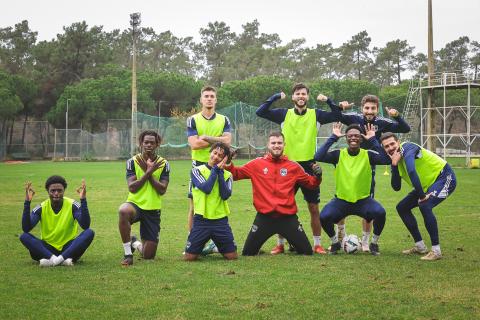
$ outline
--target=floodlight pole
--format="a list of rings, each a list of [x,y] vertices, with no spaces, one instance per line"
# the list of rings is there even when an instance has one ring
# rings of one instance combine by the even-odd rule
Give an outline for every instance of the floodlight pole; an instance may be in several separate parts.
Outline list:
[[[65,145],[65,160],[69,159],[68,158],[68,124],[69,114],[68,116],[69,108],[69,98],[67,98],[66,101],[66,128]]]
[[[133,157],[136,151],[137,129],[137,98],[136,75],[136,39],[138,34],[137,29],[141,21],[140,17],[140,13],[131,13],[130,16],[130,24],[132,28],[132,39],[133,43],[132,48],[132,82],[131,93],[132,97],[131,106],[132,111],[131,136],[131,148],[130,153]]]
[[[429,85],[427,100],[427,116],[426,120],[427,140],[427,148],[431,151],[435,152],[435,146],[436,144],[432,136],[434,130],[435,120],[434,121],[435,114],[433,109],[434,91],[432,87],[434,84],[434,73],[433,32],[432,2],[432,0],[428,0],[428,65],[428,87]]]

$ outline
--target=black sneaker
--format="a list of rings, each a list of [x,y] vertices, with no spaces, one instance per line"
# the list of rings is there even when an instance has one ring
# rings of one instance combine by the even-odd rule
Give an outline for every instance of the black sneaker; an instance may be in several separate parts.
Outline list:
[[[137,241],[138,240],[136,236],[134,234],[132,237],[131,235],[131,239],[130,243],[131,245],[131,249],[132,255],[135,251],[135,248],[133,247],[133,243]]]
[[[124,258],[121,263],[122,266],[129,266],[133,265],[133,255],[125,255]]]
[[[330,247],[330,252],[328,253],[334,255],[338,253],[338,252],[341,248],[341,243],[339,242],[335,242],[337,243],[333,243]]]
[[[288,251],[291,252],[296,252],[296,249],[292,244],[288,243],[289,246]]]
[[[371,254],[375,256],[381,255],[380,254],[379,248],[378,244],[374,243],[370,243],[369,248]]]

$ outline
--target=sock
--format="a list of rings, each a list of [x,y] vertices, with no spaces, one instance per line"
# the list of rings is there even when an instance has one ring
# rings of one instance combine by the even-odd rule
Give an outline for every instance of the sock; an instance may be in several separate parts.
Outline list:
[[[363,231],[362,242],[364,243],[368,243],[370,236],[370,232]]]
[[[321,236],[314,236],[316,235],[313,236],[314,246],[318,246],[321,245]]]
[[[55,266],[58,265],[59,265],[65,260],[63,256],[62,255],[58,255],[60,256],[54,258],[53,260],[51,259],[53,263]]]
[[[416,242],[415,245],[417,248],[422,250],[426,249],[426,246],[423,240]]]
[[[131,247],[131,243],[129,242],[125,243],[123,243],[124,250],[124,254],[127,255],[132,255]]]
[[[131,246],[138,251],[139,251],[140,254],[143,254],[143,246],[142,242],[141,242],[138,240],[134,242]]]
[[[337,224],[337,230],[339,234],[341,233],[345,234],[345,224]]]
[[[285,243],[285,239],[283,238],[278,237],[277,240],[277,245],[282,245],[282,247]]]
[[[432,247],[432,251],[437,254],[440,255],[441,255],[441,252],[440,245],[433,245]]]
[[[334,244],[338,242],[339,240],[338,241],[338,236],[336,235],[332,236],[334,237],[330,237],[332,244]]]
[[[375,233],[372,238],[372,239],[371,243],[376,244],[378,244],[378,241],[380,236],[379,235],[375,235]]]

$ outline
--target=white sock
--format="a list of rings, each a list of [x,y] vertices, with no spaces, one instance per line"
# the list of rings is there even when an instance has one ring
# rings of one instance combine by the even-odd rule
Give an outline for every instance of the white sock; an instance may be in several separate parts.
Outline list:
[[[63,256],[62,255],[58,255],[60,256],[54,258],[52,261],[55,266],[59,265],[65,260]]]
[[[314,246],[322,245],[321,244],[321,236],[315,236],[314,234],[313,238]]]
[[[143,254],[143,246],[142,242],[141,242],[138,240],[134,242],[131,246],[138,251],[139,251],[140,254]]]
[[[129,242],[125,243],[123,243],[124,250],[124,254],[127,255],[132,255],[131,247],[131,243]]]
[[[340,240],[338,240],[338,236],[336,235],[332,236],[334,237],[330,237],[332,244],[336,243]]]
[[[370,232],[364,231],[363,230],[362,242],[364,243],[368,243],[370,236]]]
[[[426,246],[423,240],[416,242],[415,245],[417,248],[422,250],[426,249]]]
[[[441,252],[440,245],[436,245],[432,246],[432,251],[437,254],[440,255],[441,255]]]
[[[284,245],[285,243],[285,238],[278,237],[277,240],[277,245]]]
[[[376,244],[377,244],[380,236],[379,235],[375,235],[375,233],[372,238],[372,239],[371,243]]]

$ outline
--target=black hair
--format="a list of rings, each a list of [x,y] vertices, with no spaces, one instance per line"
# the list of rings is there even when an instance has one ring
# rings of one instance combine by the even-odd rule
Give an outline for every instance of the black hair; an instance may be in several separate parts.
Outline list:
[[[282,137],[284,141],[285,139],[284,134],[282,132],[278,131],[273,131],[275,132],[271,132],[268,137],[268,140],[270,140],[270,137]]]
[[[224,155],[225,157],[229,157],[230,155],[230,148],[224,143],[220,142],[216,142],[211,146],[210,151],[211,152],[216,149],[219,148],[223,150],[224,151]]]
[[[68,188],[67,187],[67,183],[65,179],[62,176],[54,175],[48,178],[45,183],[45,188],[48,192],[50,185],[58,183],[63,185],[64,189]]]
[[[306,89],[308,95],[309,91],[309,89],[305,84],[301,83],[296,83],[292,88],[292,94],[293,94],[297,91],[302,89]]]
[[[154,136],[156,141],[157,145],[160,145],[162,138],[156,131],[152,130],[146,130],[142,132],[141,132],[138,139],[139,139],[139,143],[141,147],[142,144],[145,136]]]
[[[395,133],[390,132],[386,132],[382,134],[380,138],[380,142],[382,142],[387,139],[393,137],[395,141],[398,141],[399,140],[397,136],[397,135],[393,134]]]
[[[354,129],[355,129],[359,130],[361,134],[365,134],[365,131],[363,127],[358,124],[354,123],[355,124],[351,124],[346,128],[345,133],[346,134],[349,130]]]

